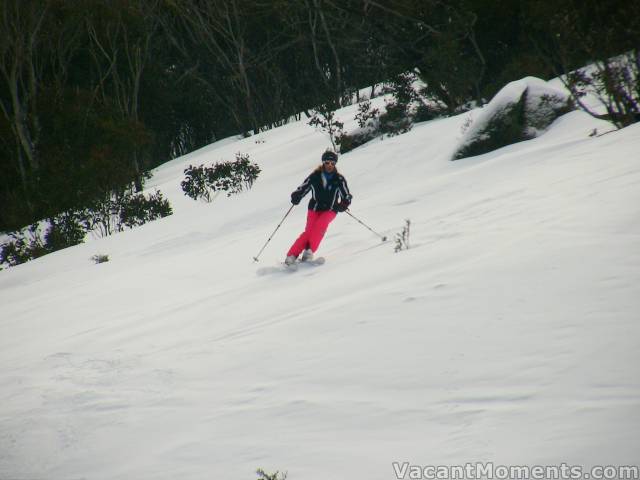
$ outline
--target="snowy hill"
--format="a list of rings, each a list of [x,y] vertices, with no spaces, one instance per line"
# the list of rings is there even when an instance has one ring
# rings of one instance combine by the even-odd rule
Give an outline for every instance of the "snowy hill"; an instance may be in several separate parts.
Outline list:
[[[304,225],[306,199],[294,210],[256,265],[251,261],[289,206],[289,195],[317,163],[329,140],[302,121],[243,140],[227,139],[160,167],[150,183],[171,200],[175,214],[140,228],[55,253],[0,273],[0,478],[175,479],[252,479],[256,469],[288,471],[290,480],[395,479],[392,462],[431,465],[489,461],[505,464],[640,464],[640,149],[640,124],[593,139],[588,132],[610,128],[578,111],[563,116],[541,137],[474,158],[449,162],[466,116],[417,124],[409,134],[372,143],[342,156],[338,164],[354,196],[351,212],[390,238],[411,219],[411,249],[398,253],[343,213],[332,223],[319,253],[328,259],[323,267],[260,275],[261,268],[275,266]],[[182,194],[179,186],[185,166],[231,159],[241,150],[264,170],[253,189],[237,197],[218,197],[212,204],[196,203]],[[88,258],[95,254],[109,254],[110,262],[95,266]],[[356,107],[338,112],[348,125]]]

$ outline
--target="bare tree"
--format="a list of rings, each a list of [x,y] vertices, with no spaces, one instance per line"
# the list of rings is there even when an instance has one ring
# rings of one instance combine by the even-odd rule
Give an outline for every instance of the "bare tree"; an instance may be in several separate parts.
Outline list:
[[[52,2],[48,0],[4,0],[0,5],[0,83],[2,86],[0,96],[0,110],[10,126],[15,139],[15,157],[25,191],[30,177],[39,171],[42,159],[39,150],[39,145],[42,131],[40,117],[39,98],[45,85],[54,85],[52,91],[60,93],[64,87],[68,68],[79,46],[79,23],[73,21],[55,22],[52,17]]]
[[[158,0],[151,0],[143,2],[124,0],[118,9],[111,9],[111,15],[106,21],[98,15],[87,15],[86,20],[86,30],[90,40],[89,51],[98,77],[95,89],[95,93],[104,104],[113,102],[117,107],[122,117],[138,124],[140,120],[140,91],[143,74],[149,60],[152,47],[160,25]],[[139,149],[134,148],[131,154],[132,166],[136,174],[136,192],[142,189],[142,168]]]
[[[21,0],[7,0],[2,3],[0,14],[0,72],[7,94],[0,96],[0,108],[9,123],[17,141],[17,157],[23,182],[26,182],[26,168],[36,172],[39,167],[39,159],[37,153],[37,146],[40,134],[40,125],[37,104],[39,90],[45,64],[44,56],[42,51],[44,22],[48,12],[48,5],[44,2],[26,2],[26,6]]]
[[[229,86],[227,91],[219,92],[213,89],[219,101],[226,106],[238,125],[244,128],[249,126],[257,133],[259,126],[254,109],[254,91],[250,79],[249,70],[254,62],[251,49],[246,40],[247,26],[241,8],[243,3],[238,0],[213,0],[205,2],[194,0],[175,0],[175,11],[179,16],[179,21],[185,26],[184,31],[192,43],[202,46],[212,57],[208,60],[216,63]],[[185,56],[191,57],[183,40],[175,34],[172,39],[175,45]],[[199,73],[197,68],[190,73],[204,83],[211,85],[212,81]],[[240,93],[241,105],[237,104],[233,98],[233,93]]]

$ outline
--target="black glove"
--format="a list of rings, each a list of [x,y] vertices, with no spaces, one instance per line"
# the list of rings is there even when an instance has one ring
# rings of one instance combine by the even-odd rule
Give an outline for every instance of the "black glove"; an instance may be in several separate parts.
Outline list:
[[[342,212],[346,211],[349,208],[350,204],[350,203],[346,201],[342,201],[337,204],[336,207],[335,206],[337,212]]]
[[[293,192],[291,195],[291,203],[294,205],[298,205],[300,202],[302,197],[296,192]]]

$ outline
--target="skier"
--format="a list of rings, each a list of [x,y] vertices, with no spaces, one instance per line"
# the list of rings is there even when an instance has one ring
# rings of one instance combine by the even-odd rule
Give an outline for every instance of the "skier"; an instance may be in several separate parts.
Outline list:
[[[285,261],[285,265],[293,265],[302,252],[301,261],[311,261],[320,244],[328,226],[338,213],[346,211],[351,203],[352,196],[349,191],[346,180],[337,170],[336,165],[338,158],[338,154],[328,149],[322,155],[322,164],[315,169],[291,195],[292,204],[297,205],[308,192],[312,191],[312,197],[308,205],[307,219],[305,229],[289,249]]]

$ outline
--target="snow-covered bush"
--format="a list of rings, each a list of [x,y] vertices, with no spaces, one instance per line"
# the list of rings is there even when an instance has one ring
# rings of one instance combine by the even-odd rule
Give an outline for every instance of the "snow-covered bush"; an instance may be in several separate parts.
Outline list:
[[[355,119],[360,127],[347,133],[342,130],[336,138],[341,153],[345,153],[358,147],[378,137],[387,136],[396,136],[410,131],[414,123],[426,121],[448,114],[444,106],[436,102],[429,102],[423,94],[424,88],[420,84],[415,74],[405,73],[395,77],[391,82],[385,85],[384,92],[392,97],[385,101],[385,107],[382,112],[376,108],[372,109],[370,101],[364,101],[359,104]]]
[[[551,124],[558,117],[574,109],[568,94],[551,86],[543,80],[533,77],[528,77],[510,83],[500,90],[468,128],[464,134],[453,156],[453,160],[483,154],[514,143],[534,138],[542,134]]]
[[[395,101],[391,101],[386,104],[386,108],[384,112],[380,114],[375,110],[376,114],[366,125],[348,133],[341,131],[336,138],[336,143],[340,148],[340,152],[344,154],[376,138],[384,136],[396,136],[408,132],[412,129],[414,120],[407,104],[402,104]]]

